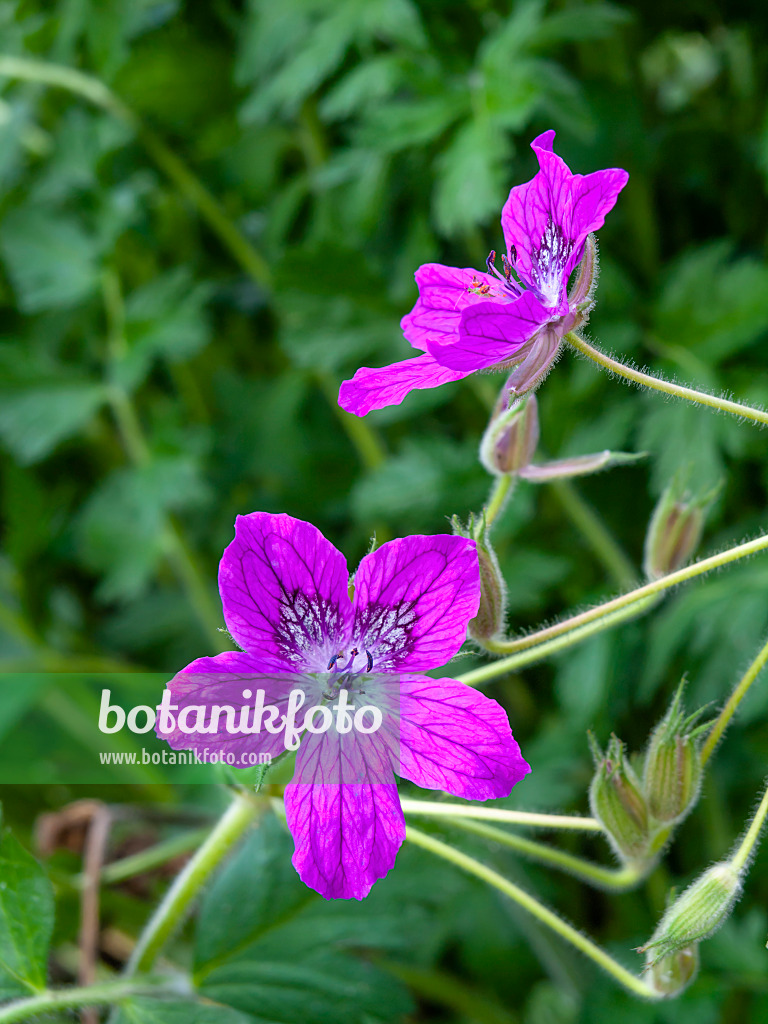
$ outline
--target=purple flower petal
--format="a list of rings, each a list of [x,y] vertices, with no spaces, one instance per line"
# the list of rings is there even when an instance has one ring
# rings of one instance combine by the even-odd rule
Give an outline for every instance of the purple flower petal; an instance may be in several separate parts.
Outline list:
[[[457,334],[462,310],[468,306],[482,300],[484,295],[496,295],[499,290],[499,282],[490,275],[468,268],[456,268],[438,264],[424,264],[416,272],[415,277],[419,290],[419,297],[412,311],[401,319],[401,327],[407,340],[416,348],[426,351],[433,345],[449,344]]]
[[[375,671],[420,671],[441,666],[457,653],[465,639],[467,624],[477,613],[480,597],[480,580],[475,541],[455,536],[438,535],[434,536],[415,536],[391,541],[363,558],[355,575],[354,607],[355,611],[354,639],[357,648],[370,652]]]
[[[540,170],[530,182],[512,189],[502,211],[501,221],[509,256],[515,264],[515,270],[527,285],[538,292],[547,308],[559,307],[562,303],[569,275],[581,257],[585,239],[589,233],[600,228],[628,179],[628,173],[620,169],[601,170],[585,176],[572,174],[563,160],[553,152],[554,131],[548,131],[536,138],[531,144],[539,161]]]
[[[471,371],[456,371],[440,364],[427,354],[375,369],[364,367],[357,371],[352,380],[345,381],[341,384],[338,401],[341,408],[358,416],[364,416],[371,410],[393,405],[399,405],[412,390],[432,388],[451,381],[462,379]]]
[[[400,699],[400,764],[394,767],[398,774],[425,788],[441,790],[466,799],[484,800],[508,796],[512,789],[530,770],[512,734],[506,713],[497,702],[460,682],[449,678],[435,679],[423,676],[406,676],[401,678]]]
[[[326,898],[364,899],[375,882],[390,870],[405,836],[405,822],[388,756],[374,736],[361,735],[353,731],[343,736],[334,731],[304,738],[297,757],[295,781],[285,788],[285,805],[288,825],[297,846],[292,861],[302,880]]]
[[[438,362],[456,371],[462,371],[466,374],[511,360],[525,343],[532,339],[543,325],[553,319],[553,313],[545,308],[533,292],[527,291],[511,303],[481,302],[464,311],[461,318],[459,334],[450,345],[431,346],[430,353]]]
[[[219,568],[219,585],[227,627],[238,644],[251,653],[280,663],[286,671],[326,671],[330,657],[345,646],[353,616],[347,588],[348,572],[346,561],[339,551],[312,525],[283,514],[275,515],[258,512],[236,518],[236,537],[225,550]]]
[[[163,715],[158,715],[155,732],[175,750],[193,750],[199,759],[205,762],[225,759],[233,767],[244,768],[265,762],[259,755],[269,755],[268,760],[285,753],[285,731],[271,732],[265,723],[272,720],[277,724],[286,710],[291,690],[300,689],[306,694],[309,705],[322,697],[322,683],[314,677],[284,671],[278,662],[244,652],[226,652],[216,656],[199,658],[177,674],[168,684],[173,728],[169,731],[164,728]],[[255,728],[253,707],[259,700],[259,691],[263,691],[262,706],[276,706],[280,715],[267,711],[259,723],[259,731],[233,733],[229,728]],[[216,715],[217,722],[212,723],[212,710],[215,706],[221,709]],[[204,728],[197,730],[195,726],[199,719]],[[242,709],[247,707],[250,711],[244,719]],[[198,720],[197,707],[205,710]]]

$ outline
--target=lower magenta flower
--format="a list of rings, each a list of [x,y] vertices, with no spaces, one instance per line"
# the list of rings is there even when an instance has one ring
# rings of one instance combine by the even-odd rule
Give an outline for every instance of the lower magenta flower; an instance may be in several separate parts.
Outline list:
[[[406,338],[423,355],[378,369],[362,368],[340,387],[339,405],[359,417],[374,409],[401,403],[410,390],[435,387],[481,370],[518,367],[510,383],[510,391],[520,395],[539,383],[558,354],[562,336],[584,323],[592,304],[595,249],[589,235],[600,228],[629,177],[623,169],[606,169],[586,175],[572,174],[563,160],[553,152],[554,131],[546,131],[531,143],[541,168],[531,181],[512,189],[502,211],[501,221],[506,247],[498,270],[494,251],[489,255],[485,272],[426,263],[415,273],[420,295],[414,309],[400,322]],[[569,278],[582,259],[586,265],[568,294]]]
[[[293,779],[284,792],[287,821],[295,842],[294,865],[304,882],[327,898],[364,898],[375,881],[390,871],[406,832],[394,774],[422,786],[477,800],[505,797],[529,769],[512,735],[506,714],[498,703],[452,678],[431,678],[422,673],[441,666],[459,651],[480,601],[480,582],[475,541],[456,536],[417,536],[391,541],[363,558],[351,584],[345,558],[314,526],[285,515],[255,513],[237,518],[235,538],[224,552],[218,580],[228,629],[242,650],[198,659],[175,676],[165,691],[156,729],[176,749],[193,749],[202,760],[224,760],[239,767],[298,748]]]

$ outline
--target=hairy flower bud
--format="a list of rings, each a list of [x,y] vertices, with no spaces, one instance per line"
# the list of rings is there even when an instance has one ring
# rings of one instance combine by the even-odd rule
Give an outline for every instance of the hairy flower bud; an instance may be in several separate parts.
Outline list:
[[[741,885],[738,870],[728,862],[720,862],[711,867],[679,896],[667,909],[651,939],[640,951],[646,953],[647,965],[653,967],[690,946],[707,938],[727,919],[740,893]]]
[[[532,394],[524,398],[515,400],[507,408],[505,401],[501,402],[503,409],[495,411],[482,439],[480,450],[480,460],[487,471],[494,476],[515,473],[530,463],[539,440],[539,424],[536,397]]]
[[[666,714],[651,735],[645,761],[643,783],[650,813],[658,822],[669,824],[681,820],[696,803],[700,790],[702,771],[699,737],[703,727],[692,728],[702,711],[697,712],[686,719],[682,705],[682,684]]]
[[[479,566],[481,589],[481,597],[477,615],[468,623],[468,635],[480,643],[496,637],[503,632],[506,618],[506,585],[483,518],[477,519],[472,514],[468,523],[464,526],[456,516],[452,517],[453,532],[458,535],[468,537],[475,540]]]
[[[714,499],[719,488],[702,495],[693,496],[684,490],[680,477],[676,477],[664,491],[653,513],[646,536],[644,560],[644,572],[649,579],[656,579],[680,568],[688,562],[699,544],[705,520],[707,507]]]
[[[598,256],[596,240],[594,234],[589,234],[585,241],[583,257],[577,269],[575,278],[569,292],[569,303],[579,311],[581,318],[574,328],[583,325],[588,318],[589,312],[594,304],[594,294],[596,289],[598,277]]]
[[[648,856],[649,844],[649,821],[647,805],[641,785],[626,756],[624,745],[618,737],[612,735],[604,756],[592,740],[596,769],[590,788],[589,798],[593,816],[601,822],[619,856],[626,861],[638,861]]]
[[[650,985],[659,996],[674,997],[680,995],[693,981],[698,971],[699,963],[698,945],[692,944],[674,953],[663,957],[651,964],[647,972],[647,980]]]

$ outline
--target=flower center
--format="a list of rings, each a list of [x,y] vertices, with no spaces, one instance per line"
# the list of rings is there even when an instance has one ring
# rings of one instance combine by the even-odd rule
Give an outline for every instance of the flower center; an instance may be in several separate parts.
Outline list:
[[[562,291],[564,271],[573,247],[573,241],[565,236],[559,226],[550,219],[544,231],[539,248],[532,251],[531,270],[532,283],[544,305],[550,308],[558,305]]]
[[[353,647],[347,652],[341,651],[331,657],[327,667],[327,671],[337,673],[356,673],[365,672],[370,673],[373,669],[373,657],[368,650],[360,651],[357,647]]]

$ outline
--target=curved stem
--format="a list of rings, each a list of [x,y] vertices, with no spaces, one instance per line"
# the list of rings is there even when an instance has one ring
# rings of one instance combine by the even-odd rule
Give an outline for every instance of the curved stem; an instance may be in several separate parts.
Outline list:
[[[17,1000],[0,1008],[0,1024],[13,1024],[60,1009],[76,1008],[89,1006],[112,1005],[132,996],[139,995],[178,994],[178,983],[174,986],[170,985],[167,979],[154,979],[145,976],[138,980],[122,980],[60,990],[47,990],[33,996]]]
[[[624,967],[589,938],[578,931],[524,890],[484,864],[436,839],[411,827],[406,827],[406,839],[492,886],[515,902],[541,922],[588,957],[629,991],[645,999],[657,999],[661,997],[643,981]]]
[[[511,810],[474,804],[461,804],[444,801],[429,801],[401,797],[400,803],[404,813],[419,816],[455,820],[460,818],[483,820],[546,829],[560,829],[595,832],[604,832],[603,827],[595,818],[574,816],[557,815]]]
[[[263,801],[257,801],[252,795],[243,792],[237,795],[198,851],[176,878],[171,887],[140,936],[124,972],[127,977],[150,969],[162,948],[182,921],[190,906],[209,877],[232,847],[238,841],[261,812]]]
[[[455,677],[460,681],[471,686],[540,661],[563,650],[580,643],[598,633],[616,626],[645,612],[657,603],[659,597],[653,596],[638,601],[627,607],[604,617],[590,624],[572,630],[564,635],[537,645],[527,650],[510,656]],[[483,641],[483,647],[493,653],[502,653],[507,649],[503,641]]]
[[[768,412],[687,387],[675,384],[658,377],[644,373],[614,359],[597,349],[573,332],[565,334],[565,340],[574,348],[603,368],[641,386],[645,386],[699,405],[705,406],[762,424],[768,424]]]
[[[766,788],[758,808],[748,829],[735,854],[731,857],[730,862],[733,868],[738,872],[744,871],[758,842],[768,811],[768,788]]]
[[[768,640],[760,651],[743,676],[715,720],[702,747],[701,754],[702,764],[706,764],[745,695],[768,661]]]
[[[500,653],[512,653],[527,649],[581,627],[652,596],[658,595],[675,586],[717,568],[759,552],[768,548],[768,535],[764,535],[753,540],[736,546],[685,567],[576,615],[570,617],[554,625],[508,642],[497,642],[494,649]]]
[[[489,528],[501,512],[511,494],[515,480],[514,474],[505,474],[496,478],[485,508],[485,523]]]
[[[469,819],[451,820],[452,825],[510,848],[523,855],[541,863],[573,875],[591,885],[610,891],[623,891],[634,887],[639,884],[654,865],[652,861],[643,866],[627,865],[616,868],[609,868],[505,830]]]

